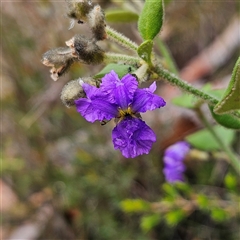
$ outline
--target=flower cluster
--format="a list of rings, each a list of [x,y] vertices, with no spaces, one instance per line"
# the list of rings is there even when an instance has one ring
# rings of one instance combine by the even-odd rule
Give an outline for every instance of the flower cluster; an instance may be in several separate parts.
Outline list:
[[[180,141],[169,147],[165,150],[164,155],[163,161],[165,166],[164,167],[163,172],[167,181],[170,183],[174,183],[178,181],[183,181],[183,172],[185,171],[185,167],[183,163],[183,161],[190,149],[190,145],[186,142],[184,141]]]
[[[156,83],[154,82],[149,88],[141,89],[138,88],[138,82],[135,77],[129,74],[126,75],[120,80],[117,74],[113,71],[103,77],[99,88],[96,87],[83,82],[82,87],[86,94],[86,98],[81,98],[75,101],[78,112],[89,122],[102,121],[108,121],[114,118],[116,121],[116,126],[112,132],[112,139],[115,149],[119,149],[126,158],[133,158],[140,155],[149,153],[153,143],[156,141],[156,135],[152,130],[141,118],[140,113],[144,113],[148,110],[153,110],[165,106],[165,101],[160,97],[152,93],[156,90]]]

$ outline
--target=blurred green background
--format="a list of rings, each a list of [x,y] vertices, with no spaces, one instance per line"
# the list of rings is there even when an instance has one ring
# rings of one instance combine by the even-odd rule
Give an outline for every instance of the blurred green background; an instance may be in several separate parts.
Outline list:
[[[167,99],[168,107],[142,116],[155,131],[158,139],[149,155],[145,155],[132,159],[124,159],[119,151],[114,151],[111,140],[111,133],[114,123],[109,123],[102,127],[99,123],[89,124],[76,112],[75,108],[66,108],[60,101],[61,88],[70,80],[86,76],[92,76],[102,69],[103,65],[94,66],[74,65],[68,73],[55,82],[50,78],[49,69],[41,64],[40,60],[43,53],[50,49],[62,46],[76,33],[91,35],[86,25],[77,25],[69,31],[69,20],[66,16],[66,5],[64,1],[9,1],[1,3],[1,138],[1,186],[3,198],[1,208],[1,227],[2,239],[32,239],[174,239],[239,239],[239,219],[229,214],[227,218],[221,216],[228,213],[215,212],[216,218],[212,217],[210,213],[197,210],[183,216],[171,208],[156,210],[152,206],[145,209],[145,203],[167,201],[174,206],[174,198],[178,200],[179,192],[172,198],[163,198],[175,189],[166,185],[162,171],[162,158],[164,147],[182,138],[191,130],[201,127],[195,116],[187,111],[171,105],[171,94]],[[237,15],[239,8],[237,1],[166,1],[166,16],[164,28],[161,36],[168,46],[180,70],[221,34],[224,29],[230,24],[232,17]],[[186,176],[188,195],[201,193],[205,196],[214,195],[218,208],[220,199],[228,201],[239,212],[237,193],[239,189],[239,181],[235,173],[227,163],[210,161],[204,162],[199,161],[193,162],[189,161]],[[220,82],[230,74],[239,51],[239,46],[231,54],[230,58],[225,59],[223,65],[204,77],[204,81]],[[107,12],[113,9],[126,9],[139,13],[142,6],[142,1],[98,1]],[[130,23],[108,23],[113,27],[124,33],[139,44],[141,40],[137,32],[137,22]],[[123,50],[107,41],[99,44],[105,49],[118,52]],[[158,93],[167,96],[173,90],[160,82]],[[180,124],[174,124],[179,117],[184,118]],[[159,221],[164,215],[166,221]],[[235,138],[235,148],[239,147]],[[155,45],[155,49],[158,54],[159,50]]]

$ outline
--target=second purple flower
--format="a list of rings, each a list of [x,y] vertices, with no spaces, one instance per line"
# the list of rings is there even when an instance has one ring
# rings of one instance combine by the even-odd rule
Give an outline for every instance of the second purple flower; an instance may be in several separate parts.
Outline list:
[[[117,74],[113,70],[102,78],[102,82],[99,88],[83,83],[82,86],[86,94],[86,98],[81,98],[75,101],[78,112],[89,122],[100,121],[115,119],[117,124],[112,133],[112,138],[115,149],[119,149],[125,158],[133,158],[140,155],[149,153],[153,143],[156,141],[156,135],[148,125],[143,121],[141,119],[140,113],[162,107],[166,105],[165,101],[160,97],[152,93],[156,90],[156,83],[154,82],[149,88],[141,89],[138,88],[138,82],[135,77],[129,74],[126,75],[120,80]]]

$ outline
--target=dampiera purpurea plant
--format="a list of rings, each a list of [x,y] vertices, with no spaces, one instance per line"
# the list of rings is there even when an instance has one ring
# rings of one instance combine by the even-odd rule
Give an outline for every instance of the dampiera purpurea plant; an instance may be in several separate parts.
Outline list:
[[[62,101],[67,107],[76,106],[79,113],[89,122],[100,121],[105,122],[115,118],[116,125],[112,133],[113,146],[122,152],[123,156],[132,158],[142,154],[148,154],[157,137],[141,118],[140,113],[165,106],[165,101],[153,93],[157,87],[155,82],[149,88],[139,89],[138,86],[153,79],[157,81],[163,79],[199,99],[191,101],[190,108],[194,109],[219,148],[225,151],[233,167],[239,172],[240,168],[238,157],[232,150],[228,143],[222,140],[221,132],[210,124],[201,112],[201,105],[207,103],[216,122],[225,127],[235,129],[240,129],[240,118],[238,93],[240,89],[240,59],[236,63],[230,84],[222,97],[217,97],[209,91],[199,90],[177,77],[177,71],[170,59],[166,57],[170,71],[163,68],[161,61],[153,51],[154,40],[162,28],[164,17],[164,6],[163,1],[146,0],[138,20],[138,29],[143,41],[140,46],[106,24],[105,15],[100,5],[88,0],[78,0],[74,1],[66,1],[68,6],[68,16],[71,20],[70,30],[74,25],[75,21],[80,24],[88,23],[92,36],[88,37],[78,34],[66,42],[66,46],[50,50],[43,55],[42,62],[47,66],[51,67],[51,76],[55,81],[64,74],[74,63],[87,64],[98,64],[103,63],[107,66],[94,76],[90,78],[79,78],[68,83],[63,89],[61,96]],[[133,56],[123,54],[108,52],[100,47],[98,41],[112,41],[134,52]],[[194,146],[197,146],[190,136],[187,140]]]
[[[160,201],[153,203],[139,199],[126,199],[121,202],[121,207],[124,212],[148,213],[141,218],[141,227],[145,232],[154,227],[163,219],[171,226],[177,225],[184,217],[188,217],[192,212],[202,210],[209,211],[213,219],[222,220],[225,216],[236,217],[236,204],[230,204],[226,201],[213,195],[209,197],[189,187],[187,174],[183,175],[187,167],[184,163],[186,156],[207,160],[214,159],[219,159],[215,151],[219,151],[222,159],[226,159],[238,174],[240,170],[240,162],[238,154],[232,150],[232,140],[236,130],[240,130],[240,104],[239,100],[240,84],[240,57],[236,62],[228,88],[222,90],[221,95],[217,94],[207,86],[200,90],[189,84],[178,77],[178,72],[163,42],[159,39],[163,49],[162,54],[165,65],[153,50],[154,40],[161,30],[164,19],[164,5],[162,0],[146,0],[138,17],[138,30],[143,40],[139,46],[128,38],[107,25],[104,12],[99,4],[94,3],[90,0],[77,0],[73,1],[67,0],[68,10],[67,14],[71,21],[70,30],[74,25],[75,21],[81,25],[87,22],[93,36],[87,37],[78,33],[66,42],[66,46],[47,51],[43,56],[42,63],[50,68],[51,78],[56,81],[75,63],[91,65],[102,64],[106,65],[102,70],[91,77],[81,77],[67,83],[62,90],[61,99],[64,105],[68,107],[74,106],[79,113],[89,122],[99,121],[104,124],[113,119],[116,125],[112,131],[112,141],[115,149],[120,151],[125,158],[134,158],[143,154],[148,154],[157,138],[154,132],[142,119],[140,114],[148,111],[167,106],[163,98],[154,93],[157,86],[156,81],[163,80],[189,94],[173,99],[175,105],[193,110],[205,128],[187,136],[164,150],[163,159],[163,172],[166,182],[162,187],[166,195]],[[99,41],[112,41],[134,53],[130,55],[126,54],[108,52],[99,45]],[[208,105],[211,114],[218,125],[211,123],[201,108],[204,104]],[[149,87],[141,89],[141,84],[153,81]],[[235,196],[226,194],[226,199],[231,199],[235,203]],[[196,148],[203,153],[196,155]]]

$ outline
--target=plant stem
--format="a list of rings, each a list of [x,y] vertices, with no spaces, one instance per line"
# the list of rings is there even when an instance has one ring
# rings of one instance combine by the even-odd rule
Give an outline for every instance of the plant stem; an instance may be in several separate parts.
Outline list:
[[[153,69],[158,76],[174,85],[187,92],[188,92],[201,99],[208,102],[211,105],[215,106],[218,102],[218,100],[210,95],[203,92],[202,91],[195,88],[193,86],[182,80],[175,75],[157,65]],[[237,112],[231,112],[233,113],[228,113],[238,118],[240,118],[240,114]]]
[[[108,26],[106,26],[106,29],[105,27],[108,37],[108,39],[112,40],[117,43],[127,48],[128,49],[132,50],[137,53],[138,45],[125,36]]]
[[[198,116],[202,122],[212,135],[214,137],[220,148],[220,149],[224,150],[228,157],[230,161],[230,162],[237,172],[240,173],[240,161],[230,147],[222,141],[222,139],[214,129],[213,126],[212,126],[204,115],[200,107],[196,109]]]
[[[180,79],[175,75],[166,70],[159,67],[160,66],[155,66],[155,71],[160,77],[174,85],[178,86],[181,89],[187,92],[191,93],[195,96],[200,98],[206,101],[212,105],[214,105],[218,103],[218,100],[211,96],[195,88],[186,82]]]
[[[136,57],[134,57],[122,54],[119,54],[108,52],[105,53],[105,59],[103,59],[107,62],[119,62],[121,61],[125,63],[134,64],[140,64],[138,63],[142,60],[140,58]]]

